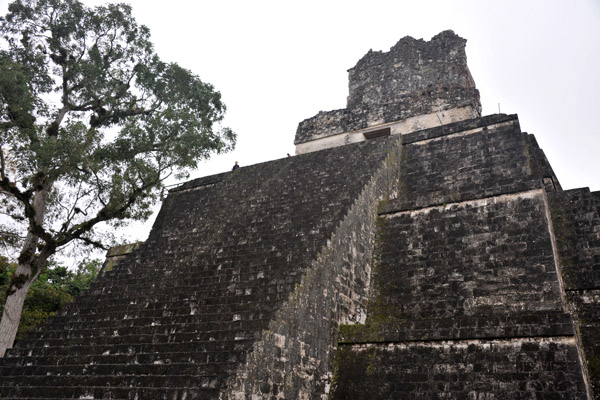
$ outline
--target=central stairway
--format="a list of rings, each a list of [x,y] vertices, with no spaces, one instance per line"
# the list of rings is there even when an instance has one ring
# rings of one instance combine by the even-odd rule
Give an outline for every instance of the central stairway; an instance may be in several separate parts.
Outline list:
[[[39,398],[155,399],[216,399],[271,320],[300,282],[303,275],[387,154],[387,149],[395,139],[383,138],[366,142],[269,162],[191,181],[171,191],[163,206],[147,241],[98,280],[87,293],[78,298],[51,321],[15,346],[0,363],[0,398],[26,399]]]

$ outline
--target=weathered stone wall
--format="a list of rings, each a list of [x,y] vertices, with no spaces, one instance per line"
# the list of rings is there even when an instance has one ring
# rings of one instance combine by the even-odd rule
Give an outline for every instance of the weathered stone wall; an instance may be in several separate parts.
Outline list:
[[[550,194],[550,198],[553,208],[553,218],[558,240],[561,258],[561,267],[566,290],[593,289],[600,288],[600,192],[591,192],[587,189],[576,189],[562,192],[558,191]]]
[[[552,212],[552,218],[559,254],[560,266],[570,311],[574,316],[582,358],[587,366],[588,376],[594,395],[600,397],[600,192],[591,192],[587,189],[577,189],[563,192],[559,191],[551,192],[549,196],[549,201]]]
[[[513,338],[515,339],[426,342],[420,341],[379,345],[357,345],[350,347],[343,346],[338,356],[340,366],[334,399],[370,400],[377,399],[587,399],[581,379],[574,340],[570,338]]]
[[[562,310],[559,284],[554,263],[552,244],[545,215],[545,205],[541,189],[526,192],[402,211],[384,217],[380,238],[382,242],[380,254],[382,265],[377,271],[375,285],[381,309],[370,310],[369,318],[430,319],[452,319],[474,315],[512,314],[535,311]]]
[[[399,198],[381,205],[371,294],[365,325],[341,326],[333,398],[559,398],[586,399],[589,394],[571,315],[567,311],[558,265],[544,178],[552,175],[531,137],[520,132],[517,117],[497,115],[404,135]]]
[[[512,193],[527,190],[539,186],[539,179],[535,182],[527,157],[527,151],[516,116],[496,115],[477,120],[472,125],[457,123],[404,136],[405,151],[400,191],[401,195],[392,206],[398,209],[422,207],[491,196],[503,193]]]
[[[370,51],[357,62],[356,66],[349,70],[349,87],[348,108],[373,108],[379,105],[398,101],[401,96],[444,85],[448,87],[453,86],[465,88],[474,88],[475,84],[468,69],[465,50],[466,40],[448,30],[435,36],[428,42],[408,36],[403,38],[387,52],[375,51]]]
[[[329,131],[321,129],[313,135],[313,140],[306,142],[300,143],[296,145],[296,154],[303,154],[327,148],[341,146],[362,141],[375,131],[389,130],[390,135],[402,135],[437,126],[441,126],[447,124],[477,117],[470,106],[466,106],[425,114],[421,114],[401,120],[357,130],[338,132],[338,130]],[[313,123],[319,125],[319,117],[328,118],[327,113],[319,113]]]
[[[387,52],[369,52],[349,72],[349,95],[346,109],[323,112],[300,123],[294,140],[297,145],[319,138],[401,120],[445,110],[455,109],[468,106],[472,111],[462,119],[472,118],[480,115],[481,111],[478,92],[467,66],[465,48],[466,41],[449,30],[437,35],[427,42],[409,37],[403,38]]]

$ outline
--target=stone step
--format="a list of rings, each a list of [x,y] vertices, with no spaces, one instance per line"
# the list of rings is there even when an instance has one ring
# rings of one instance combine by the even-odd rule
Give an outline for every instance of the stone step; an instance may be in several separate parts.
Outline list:
[[[83,384],[94,387],[128,387],[132,388],[141,387],[163,388],[174,387],[193,387],[216,388],[219,384],[220,378],[217,374],[199,375],[176,375],[172,374],[162,375],[125,375],[121,374],[117,375],[110,374],[104,375],[96,375],[87,373],[84,375],[27,375],[27,381],[29,386],[39,387],[55,385],[59,385],[65,388],[79,386]],[[22,376],[0,376],[0,385],[7,387],[17,387],[22,379]]]
[[[195,298],[173,301],[148,301],[144,302],[137,300],[119,304],[109,305],[106,307],[99,306],[98,302],[89,302],[69,305],[60,315],[65,314],[99,314],[117,312],[122,312],[144,310],[188,310],[192,307],[198,309],[202,309],[209,313],[214,313],[218,306],[219,311],[229,309],[232,311],[239,310],[242,305],[244,308],[265,305],[274,305],[280,300],[286,299],[289,294],[287,291],[275,291],[275,289],[267,293],[261,294],[251,293],[249,290],[238,295],[230,293],[229,296],[219,296],[200,298]]]
[[[71,343],[76,340],[89,341],[90,339],[111,341],[116,337],[126,337],[131,340],[135,340],[137,336],[149,336],[156,341],[163,340],[171,335],[200,334],[198,333],[208,334],[217,340],[224,338],[226,333],[234,332],[239,330],[246,331],[260,330],[267,327],[270,319],[265,318],[261,319],[251,319],[220,322],[154,325],[112,327],[106,328],[95,326],[90,328],[89,324],[82,324],[77,327],[71,326],[68,330],[66,324],[61,328],[52,326],[53,329],[45,329],[30,335],[26,341],[20,341],[16,342],[16,347],[33,347],[50,340],[67,340]]]
[[[103,339],[104,343],[93,343],[89,338],[85,344],[72,339],[65,340],[43,341],[36,342],[41,346],[13,347],[8,358],[21,356],[38,357],[66,355],[90,355],[133,354],[163,352],[165,353],[182,352],[201,353],[199,352],[243,351],[253,343],[256,335],[252,332],[239,331],[226,333],[229,337],[225,340],[211,340],[210,334],[165,335],[155,339],[151,335],[107,338],[113,341]]]
[[[98,303],[106,301],[108,309],[126,305],[137,305],[142,304],[146,306],[158,303],[162,308],[162,303],[171,303],[196,301],[201,302],[205,299],[211,299],[211,303],[247,302],[252,301],[259,302],[269,294],[280,293],[288,293],[294,290],[299,278],[291,278],[286,281],[279,280],[269,283],[264,280],[257,280],[246,282],[229,282],[221,284],[206,285],[207,287],[192,285],[182,285],[177,288],[183,295],[179,298],[169,293],[173,290],[162,288],[148,294],[148,297],[141,297],[138,292],[134,293],[126,290],[113,293],[108,290],[102,293],[91,293],[87,296],[79,298],[70,308],[84,309],[90,307],[102,308]],[[109,288],[112,290],[117,288]]]
[[[8,366],[57,365],[93,365],[122,364],[126,365],[133,364],[172,364],[188,363],[200,365],[202,364],[209,365],[215,363],[221,363],[239,361],[243,360],[246,356],[240,351],[236,352],[218,351],[191,353],[187,351],[183,352],[144,353],[102,354],[69,354],[68,348],[60,354],[52,354],[28,357],[24,355],[17,357],[11,356],[5,357],[2,364],[3,368]]]
[[[238,313],[223,317],[224,321],[211,320],[207,318],[179,317],[165,317],[161,319],[146,318],[128,319],[121,323],[116,320],[95,321],[91,319],[77,322],[68,322],[53,324],[30,334],[27,338],[33,340],[47,338],[91,337],[98,336],[95,332],[88,332],[98,330],[99,335],[116,336],[120,334],[146,334],[200,333],[218,331],[226,329],[237,330],[258,330],[264,328],[264,322],[270,318],[271,313],[256,313],[255,319],[241,319]],[[179,324],[191,327],[180,331],[172,327]],[[191,328],[192,325],[198,325],[197,329]],[[118,329],[123,329],[122,333]]]
[[[222,282],[210,282],[206,283],[196,282],[192,279],[188,279],[170,284],[160,283],[155,284],[150,281],[141,281],[137,284],[117,284],[113,285],[107,284],[95,290],[88,291],[85,296],[80,297],[80,302],[107,301],[109,296],[111,302],[136,301],[141,300],[140,293],[144,293],[151,298],[161,299],[172,295],[175,291],[190,296],[195,296],[199,298],[212,297],[226,297],[236,294],[240,295],[247,293],[256,295],[278,291],[290,292],[300,280],[300,272],[288,272],[287,277],[275,277],[267,274],[251,276],[249,280],[242,280],[237,276],[229,278]],[[269,277],[264,279],[263,275]]]
[[[223,317],[224,321],[210,320],[212,318],[194,318],[197,316],[128,319],[120,323],[116,319],[95,321],[91,317],[89,321],[70,322],[66,321],[45,326],[28,335],[27,339],[34,340],[49,338],[91,337],[103,335],[114,336],[121,334],[168,334],[180,332],[173,326],[178,325],[186,326],[182,333],[217,332],[221,330],[230,329],[254,330],[264,328],[263,323],[271,317],[271,313],[265,312],[256,312],[253,319],[244,319],[238,318],[239,314],[233,314]],[[199,327],[194,330],[193,325]]]
[[[147,288],[151,288],[155,290],[162,288],[171,288],[174,286],[190,286],[191,288],[198,287],[196,291],[202,291],[201,289],[209,288],[213,285],[226,285],[233,282],[246,285],[261,284],[271,284],[288,283],[299,273],[299,269],[289,270],[288,260],[282,260],[276,263],[266,263],[255,268],[244,268],[240,271],[239,267],[232,271],[224,273],[193,272],[183,271],[173,274],[158,276],[154,273],[152,277],[140,274],[136,276],[123,276],[113,279],[103,279],[98,285],[92,286],[90,293],[97,293],[104,289],[119,287],[125,290],[143,285]]]
[[[171,272],[176,272],[178,268],[186,268],[191,272],[211,269],[218,271],[238,262],[243,266],[281,259],[282,255],[287,256],[301,257],[302,253],[291,254],[288,250],[301,248],[299,243],[321,239],[323,234],[331,230],[332,217],[326,216],[322,219],[304,215],[293,214],[286,216],[282,215],[269,217],[259,224],[251,222],[247,225],[223,227],[228,230],[207,236],[200,232],[183,231],[172,234],[168,237],[154,238],[153,243],[148,242],[148,246],[162,249],[157,253],[152,255],[147,251],[132,256],[123,260],[113,268],[107,276],[123,273],[135,276],[139,272],[155,271],[162,275]],[[177,255],[174,261],[173,269],[163,270],[156,266],[156,257],[169,256],[176,251]],[[320,213],[328,208],[319,207],[312,209]],[[223,251],[214,252],[215,246]],[[261,216],[246,216],[253,219]],[[310,225],[306,223],[307,219],[311,221]],[[198,239],[204,239],[201,245]],[[280,223],[279,227],[273,223]],[[294,231],[288,230],[292,226]],[[345,203],[350,203],[349,198]]]
[[[205,303],[204,297],[197,293],[176,293],[172,294],[166,293],[150,293],[146,296],[140,296],[140,295],[128,297],[111,297],[108,300],[109,294],[91,294],[84,297],[79,297],[75,299],[74,303],[70,303],[65,310],[84,310],[92,308],[106,308],[99,307],[99,302],[111,302],[106,306],[112,308],[120,307],[125,308],[129,307],[133,308],[137,307],[152,308],[164,307],[165,303],[169,304],[174,303]]]
[[[234,371],[237,366],[236,362],[223,362],[201,363],[186,362],[184,363],[170,363],[164,362],[149,364],[102,364],[98,363],[96,358],[95,363],[79,364],[65,364],[57,365],[53,364],[11,365],[0,365],[0,377],[11,376],[25,376],[34,375],[45,376],[90,375],[193,375],[199,376],[220,375],[226,375]]]
[[[144,320],[148,325],[161,322],[168,323],[169,318],[176,319],[178,323],[216,322],[233,320],[233,315],[247,315],[251,313],[268,313],[274,311],[281,305],[284,295],[280,294],[274,294],[264,301],[240,302],[238,298],[227,304],[219,304],[215,298],[205,300],[207,304],[196,304],[192,303],[182,304],[178,308],[166,306],[159,308],[144,308],[140,307],[113,311],[106,311],[100,308],[88,313],[79,312],[76,308],[70,308],[60,315],[56,316],[50,320],[49,326],[57,326],[66,322],[73,323],[100,323],[111,321],[124,321],[123,326],[135,325],[127,322],[131,320]]]
[[[115,336],[115,330],[118,334],[137,333],[147,333],[168,334],[172,332],[203,332],[219,330],[221,326],[230,327],[236,327],[247,326],[247,330],[257,326],[255,321],[269,320],[273,312],[266,310],[256,310],[256,311],[203,315],[190,315],[123,319],[121,323],[117,318],[82,316],[77,320],[62,319],[53,321],[28,335],[28,339],[40,339],[46,337],[85,337],[90,330],[101,330],[105,335]],[[175,330],[174,326],[183,326]],[[123,329],[122,333],[118,330]]]
[[[118,287],[125,291],[142,286],[153,289],[168,288],[184,285],[201,288],[230,283],[233,281],[248,284],[275,284],[279,281],[288,282],[300,272],[289,268],[289,262],[301,262],[301,260],[292,260],[282,259],[270,261],[263,259],[260,264],[250,267],[237,266],[228,270],[215,272],[205,271],[183,270],[168,274],[157,274],[154,270],[146,273],[137,271],[135,275],[124,274],[120,275],[110,275],[91,287],[90,293],[100,293],[109,289]],[[263,281],[255,282],[262,276],[266,276]]]
[[[167,324],[188,323],[204,323],[233,321],[233,312],[225,311],[221,314],[215,313],[196,315],[193,311],[188,308],[186,315],[182,310],[176,311],[166,310],[161,314],[161,310],[132,310],[128,312],[114,312],[99,314],[77,314],[70,318],[56,318],[41,330],[86,329],[92,326],[100,328],[123,327],[138,327]]]
[[[118,313],[113,313],[105,316],[95,315],[79,315],[77,319],[61,318],[56,318],[36,332],[32,333],[29,337],[34,338],[38,337],[38,332],[50,331],[77,330],[86,330],[93,326],[93,329],[100,328],[106,329],[109,328],[150,327],[155,326],[185,324],[205,324],[212,323],[217,324],[231,321],[235,318],[229,313],[217,314],[193,315],[161,316],[133,318],[133,316],[123,312],[120,317],[127,317],[119,324]]]
[[[128,387],[84,386],[62,386],[53,384],[49,386],[40,386],[36,387],[28,386],[21,386],[8,388],[4,387],[0,387],[0,395],[2,399],[114,399],[132,400],[137,399],[168,400],[199,399],[216,399],[219,395],[219,388],[203,388],[198,386],[194,387],[168,387],[162,388],[148,387],[126,388]]]
[[[145,306],[158,303],[166,303],[189,302],[205,303],[205,292],[197,290],[188,292],[178,291],[169,292],[159,291],[150,292],[143,294],[131,292],[123,293],[128,296],[116,296],[111,293],[93,293],[87,292],[82,296],[76,297],[73,303],[68,304],[65,309],[82,309],[90,307],[99,307],[98,304],[102,302],[111,303],[106,305],[110,307],[119,305],[126,306],[140,305]]]
[[[27,355],[93,354],[124,354],[152,352],[159,348],[171,351],[188,351],[193,352],[216,351],[231,351],[245,348],[247,343],[251,343],[259,336],[259,332],[238,330],[236,331],[226,331],[203,333],[191,333],[176,335],[137,335],[97,338],[63,339],[44,340],[36,341],[37,346],[28,343],[10,350],[10,356]]]
[[[4,365],[0,362],[0,377],[11,376],[46,375],[54,376],[61,375],[81,375],[85,374],[96,375],[109,375],[113,374],[122,375],[192,375],[200,376],[215,375],[226,375],[231,373],[237,368],[238,364],[234,362],[210,363],[195,363],[187,362],[185,363],[130,364],[63,364],[57,365],[53,364],[47,365]]]

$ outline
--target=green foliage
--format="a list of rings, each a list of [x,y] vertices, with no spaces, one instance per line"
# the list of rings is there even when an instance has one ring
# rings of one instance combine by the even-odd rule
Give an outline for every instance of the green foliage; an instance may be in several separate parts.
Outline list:
[[[9,262],[7,258],[3,256],[0,256],[0,288],[6,287],[10,281],[10,279],[15,268],[14,264]]]
[[[80,264],[75,272],[63,266],[54,263],[49,266],[32,285],[27,295],[16,339],[23,339],[28,332],[32,330],[52,316],[66,304],[70,302],[84,290],[88,289],[90,285],[96,278],[101,266],[100,260],[86,260]],[[0,314],[2,311],[6,292],[11,276],[16,268],[15,263],[9,263],[5,257],[0,256],[0,290],[2,294],[2,300],[0,304]]]
[[[0,35],[5,42],[0,53],[0,212],[12,217],[12,223],[0,230],[0,239],[5,246],[21,245],[27,231],[33,232],[44,242],[37,252],[47,257],[73,240],[100,246],[102,238],[93,231],[100,222],[119,224],[122,220],[147,218],[166,178],[173,175],[183,177],[205,157],[234,148],[236,136],[230,129],[219,126],[226,109],[219,92],[191,72],[174,63],[163,62],[154,51],[148,28],[137,24],[127,4],[111,4],[90,8],[75,0],[17,0],[10,4],[8,14],[0,20]]]
[[[128,220],[145,220],[151,213],[151,207],[157,200],[168,176],[183,177],[205,157],[234,148],[236,136],[230,129],[220,126],[226,109],[219,92],[191,72],[176,64],[162,61],[154,51],[148,28],[137,24],[127,4],[110,4],[89,8],[77,0],[16,0],[8,6],[8,14],[0,20],[0,212],[0,245],[18,261],[18,272],[12,276],[4,293],[9,296],[29,287],[31,292],[25,303],[24,326],[26,330],[43,320],[89,284],[91,270],[85,268],[74,274],[57,266],[45,267],[52,255],[72,244],[80,243],[106,248],[111,238],[98,232],[97,226],[105,223],[117,226]],[[1,331],[11,335],[17,322],[4,316],[0,322]],[[0,357],[13,341],[13,337],[2,337]],[[0,279],[4,282],[10,274],[5,269]],[[42,270],[38,281],[29,286]]]

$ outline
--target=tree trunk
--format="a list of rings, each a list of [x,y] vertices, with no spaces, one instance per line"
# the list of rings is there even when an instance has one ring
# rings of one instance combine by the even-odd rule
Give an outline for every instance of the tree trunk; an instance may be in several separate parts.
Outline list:
[[[40,274],[50,254],[36,254],[39,240],[39,238],[35,233],[35,224],[31,223],[20,254],[18,266],[11,281],[7,290],[6,301],[0,323],[0,357],[3,357],[7,349],[12,348],[15,340],[21,317],[25,299],[31,285]],[[32,207],[35,209],[34,223],[40,226],[42,225],[46,209],[46,199],[52,183],[49,183],[41,190],[34,195]]]
[[[12,348],[17,332],[23,309],[25,298],[32,283],[39,275],[39,272],[31,277],[31,266],[18,265],[15,276],[28,277],[26,281],[21,285],[11,285],[10,290],[15,292],[7,296],[0,324],[0,357],[3,357],[7,349]]]

